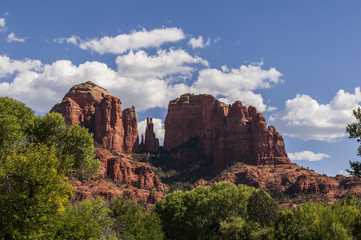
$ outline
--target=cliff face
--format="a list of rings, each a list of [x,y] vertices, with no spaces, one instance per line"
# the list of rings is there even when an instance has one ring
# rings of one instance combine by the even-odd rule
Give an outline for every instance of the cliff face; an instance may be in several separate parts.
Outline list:
[[[121,101],[116,97],[111,95],[104,89],[91,82],[88,82],[73,86],[65,96],[61,103],[57,104],[52,108],[51,112],[58,112],[62,114],[68,124],[78,124],[87,128],[94,133],[94,140],[101,145],[119,153],[126,152],[136,151],[138,146],[138,138],[137,115],[134,108],[128,109],[122,111],[121,106]]]
[[[286,153],[283,138],[274,127],[267,127],[266,121],[262,113],[258,113],[256,109],[250,105],[247,109],[239,100],[231,105],[227,105],[219,101],[210,95],[198,95],[186,94],[169,103],[167,115],[165,121],[165,134],[164,149],[171,150],[181,145],[185,145],[190,141],[194,141],[193,146],[197,148],[196,152],[201,152],[205,159],[215,166],[224,166],[231,163],[241,161],[248,164],[257,165],[268,165],[285,164],[290,163]],[[186,162],[191,158],[183,157],[195,149],[188,149],[182,152],[180,158],[182,162]]]

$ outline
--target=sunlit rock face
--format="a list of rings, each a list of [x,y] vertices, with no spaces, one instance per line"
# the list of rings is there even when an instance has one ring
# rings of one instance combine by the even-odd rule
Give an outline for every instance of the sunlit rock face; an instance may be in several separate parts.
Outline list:
[[[203,94],[202,95],[184,94],[181,97],[169,102],[168,111],[165,121],[165,135],[164,148],[170,150],[185,144],[189,141],[195,141],[194,147],[201,151],[206,160],[215,166],[222,166],[241,161],[248,164],[257,165],[265,165],[286,164],[290,162],[285,150],[285,145],[282,137],[273,126],[268,127],[265,118],[262,113],[258,113],[255,107],[251,106],[247,108],[239,100],[231,105],[228,105],[219,101],[212,96]],[[191,151],[188,147],[188,150],[182,152],[179,157],[181,162],[193,161],[187,151]]]
[[[121,100],[116,97],[111,95],[104,89],[91,82],[87,82],[73,86],[65,96],[62,101],[54,106],[51,111],[61,113],[64,117],[66,122],[73,125],[78,124],[87,128],[94,134],[94,140],[102,146],[119,153],[136,151],[138,147],[138,138],[137,115],[134,108],[126,109],[122,112],[121,105]]]

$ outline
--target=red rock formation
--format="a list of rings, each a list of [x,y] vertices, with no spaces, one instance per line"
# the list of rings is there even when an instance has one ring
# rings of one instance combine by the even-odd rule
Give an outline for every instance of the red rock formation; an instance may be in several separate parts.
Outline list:
[[[93,131],[95,141],[103,146],[120,153],[125,152],[137,151],[138,139],[137,116],[134,107],[133,108],[122,111],[121,106],[121,101],[116,97],[111,95],[104,89],[91,82],[86,82],[72,87],[63,99],[61,103],[55,105],[51,111],[61,113],[64,117],[66,122],[73,125],[78,124],[88,128],[92,133]]]
[[[124,141],[125,149],[132,152],[137,152],[139,147],[138,126],[137,115],[134,106],[131,107],[133,108],[130,108],[124,109],[123,114],[124,137]]]
[[[283,138],[274,127],[267,127],[266,121],[262,113],[257,113],[257,109],[252,106],[248,108],[242,105],[239,100],[231,105],[227,105],[217,100],[212,95],[201,95],[185,94],[178,98],[170,102],[167,115],[165,121],[165,135],[164,148],[170,150],[197,138],[197,151],[203,153],[205,158],[215,166],[223,166],[231,163],[240,161],[251,164],[258,165],[270,165],[290,163],[286,153]],[[181,161],[186,162],[187,160],[183,155],[189,155],[189,149],[182,152]]]
[[[222,181],[226,181],[238,184],[244,184],[263,189],[274,195],[277,200],[286,206],[291,202],[296,202],[301,203],[311,199],[317,201],[323,201],[331,203],[352,192],[356,193],[357,195],[361,196],[361,179],[350,177],[346,178],[345,176],[338,175],[335,177],[330,177],[326,175],[317,174],[312,170],[306,169],[295,164],[278,164],[274,166],[269,165],[259,166],[245,164],[238,162],[228,169],[222,172],[215,177],[204,182],[201,178],[201,185],[209,185],[215,182]],[[198,179],[193,186],[200,185]]]
[[[114,156],[109,150],[98,148],[96,150],[96,155],[101,163],[101,168],[98,175],[90,179],[82,181],[72,180],[73,187],[76,193],[76,198],[79,199],[101,196],[105,199],[108,200],[114,197],[126,197],[136,202],[143,201],[144,203],[153,204],[166,195],[162,192],[169,190],[166,186],[162,184],[158,177],[147,163],[133,161],[131,154],[122,154],[119,156]]]
[[[155,153],[158,151],[159,147],[159,142],[158,138],[156,138],[154,131],[154,125],[152,121],[152,118],[147,117],[147,124],[145,134],[145,140],[144,147],[146,151],[151,153]]]

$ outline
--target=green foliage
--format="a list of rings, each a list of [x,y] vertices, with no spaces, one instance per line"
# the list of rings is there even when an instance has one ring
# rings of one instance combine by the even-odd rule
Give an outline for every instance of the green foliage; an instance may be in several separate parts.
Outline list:
[[[183,192],[177,191],[170,194],[164,199],[157,202],[153,210],[160,215],[162,222],[164,231],[167,238],[174,239],[218,239],[220,235],[220,230],[221,222],[234,217],[239,217],[246,218],[247,214],[247,200],[256,189],[243,185],[237,186],[234,184],[223,182],[221,183],[216,183],[211,186],[202,186],[190,191]]]
[[[276,221],[279,209],[278,205],[274,199],[272,199],[270,195],[263,190],[256,190],[258,191],[253,192],[248,201],[247,211],[249,219],[255,222],[257,222],[262,226],[273,226],[275,221]]]
[[[357,139],[355,140],[360,143],[361,143],[361,113],[361,109],[359,106],[357,110],[353,110],[353,114],[357,121],[354,123],[348,124],[346,128],[346,132],[349,134],[349,138]],[[354,162],[350,161],[349,160],[351,170],[346,170],[349,174],[354,176],[361,177],[361,162],[355,161]],[[360,145],[358,148],[358,156],[361,156],[361,144]]]
[[[73,205],[68,205],[65,210],[61,215],[58,225],[58,229],[54,235],[54,239],[91,239],[108,238],[115,235],[112,229],[114,221],[110,215],[111,212],[106,203],[100,198],[84,200],[82,202],[78,202]]]
[[[85,178],[95,175],[99,171],[100,165],[100,161],[95,158],[94,150],[95,151],[93,143],[94,143],[93,134],[89,133],[86,128],[82,127],[78,125],[72,125],[67,127],[67,131],[63,134],[59,136],[61,153],[64,158],[65,162],[71,162],[73,172],[78,176]]]
[[[66,125],[61,114],[57,113],[48,113],[43,117],[36,117],[32,125],[28,130],[29,140],[32,142],[42,143],[50,146],[55,145],[62,159],[61,170],[69,174],[74,174],[79,177],[86,178],[96,174],[98,171],[101,163],[94,157],[94,144],[93,135],[87,131],[87,129],[78,125]]]
[[[101,163],[94,157],[94,142],[92,134],[88,132],[85,128],[78,126],[67,126],[61,114],[57,113],[49,113],[44,116],[34,116],[34,112],[24,104],[8,97],[0,97],[0,160],[6,156],[8,151],[27,144],[38,143],[44,144],[50,147],[55,146],[61,160],[59,167],[59,172],[64,172],[68,174],[72,174],[82,178],[87,178],[97,173]]]
[[[280,211],[276,222],[275,223],[275,233],[276,239],[288,240],[295,239],[294,237],[296,232],[298,231],[298,227],[295,223],[295,218],[294,211],[293,211],[289,209],[285,209],[287,210]]]
[[[295,209],[292,209],[292,213],[288,210],[280,215],[276,224],[276,237],[279,239],[335,239],[353,239],[352,233],[353,223],[359,214],[359,210],[353,206],[345,204],[342,205],[337,203],[330,205],[323,203],[308,202],[303,205]]]
[[[233,217],[227,221],[222,221],[220,225],[220,233],[219,239],[225,240],[232,239],[240,239],[238,240],[245,239],[254,240],[263,239],[267,240],[268,239],[274,239],[274,229],[270,227],[262,227],[259,223],[255,222],[248,222],[240,217]]]
[[[88,133],[86,129],[79,126],[67,126],[61,114],[50,113],[43,117],[34,116],[34,112],[23,104],[11,98],[0,97],[0,230],[0,239],[51,239],[56,228],[59,217],[59,212],[63,211],[66,204],[72,195],[72,188],[66,176],[73,175],[80,177],[89,177],[98,171],[100,163],[95,159],[92,135]]]
[[[12,98],[8,97],[0,97],[0,151],[3,152],[8,149],[12,147],[16,146],[26,140],[24,132],[28,127],[31,123],[34,117],[34,112],[24,104]]]
[[[346,170],[350,175],[358,177],[361,177],[361,162],[355,161],[349,161],[350,166],[351,170],[347,169]]]
[[[112,216],[116,221],[115,225],[115,229],[117,236],[121,239],[143,240],[144,239],[154,240],[158,240],[164,239],[164,235],[162,229],[161,222],[157,214],[148,210],[143,207],[132,202],[128,202],[123,199],[116,199],[111,204]]]
[[[32,144],[18,151],[14,151],[5,158],[0,166],[0,229],[2,229],[0,236],[4,238],[12,238],[17,239],[38,237],[47,235],[51,218],[59,211],[63,210],[66,203],[72,195],[72,189],[71,185],[67,183],[67,178],[58,173],[58,169],[60,161],[54,148],[49,148],[43,144],[37,145]]]

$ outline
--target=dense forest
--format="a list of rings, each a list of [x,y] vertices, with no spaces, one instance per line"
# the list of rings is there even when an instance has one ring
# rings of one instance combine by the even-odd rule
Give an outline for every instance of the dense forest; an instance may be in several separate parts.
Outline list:
[[[61,114],[49,113],[44,116],[36,116],[33,110],[27,107],[22,103],[7,97],[0,97],[0,239],[361,239],[361,200],[354,194],[349,195],[331,205],[320,202],[308,202],[293,208],[281,209],[276,202],[267,192],[252,187],[223,182],[215,183],[211,186],[201,186],[189,191],[174,191],[158,202],[151,208],[137,204],[122,198],[114,199],[107,202],[97,198],[74,202],[72,186],[69,182],[69,178],[86,179],[98,173],[100,165],[94,154],[94,139],[87,129],[77,125],[66,125]],[[357,138],[357,125],[347,128],[356,134],[350,136]],[[353,169],[357,175],[357,165]]]

